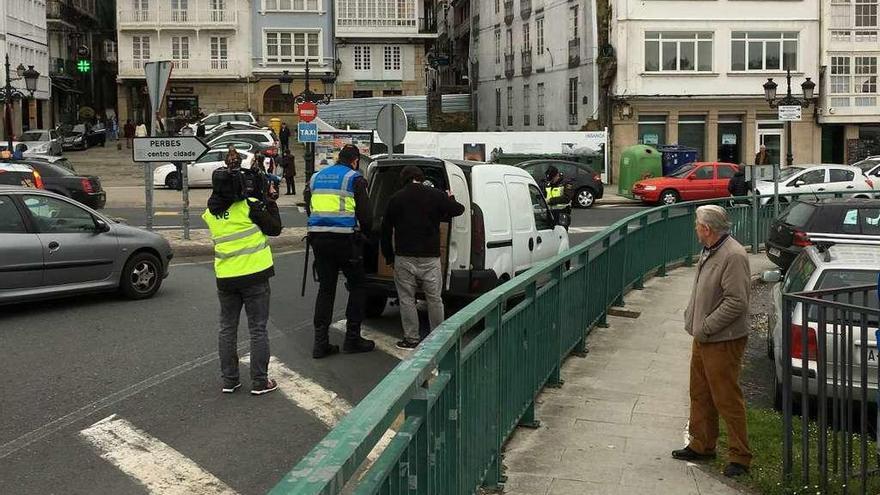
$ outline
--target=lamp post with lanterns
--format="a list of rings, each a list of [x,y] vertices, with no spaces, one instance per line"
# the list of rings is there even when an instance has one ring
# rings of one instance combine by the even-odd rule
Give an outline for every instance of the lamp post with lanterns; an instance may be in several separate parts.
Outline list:
[[[292,90],[294,78],[288,70],[284,70],[279,78],[280,87],[282,95],[287,96],[293,96],[294,102],[299,105],[306,102],[316,104],[321,104],[325,105],[329,104],[332,98],[332,94],[328,92],[322,93],[318,93],[311,90],[310,83],[311,82],[309,60],[306,58],[304,74],[304,88],[299,94],[293,95]],[[305,180],[307,184],[314,172],[315,166],[315,162],[314,143],[305,143],[305,153],[304,157],[305,165]],[[326,92],[327,87],[335,83],[336,79],[341,68],[341,61],[337,59],[334,62],[334,73],[321,77]]]
[[[16,70],[18,77],[13,79],[11,72],[11,66],[8,53],[6,54],[5,61],[5,84],[0,90],[0,103],[4,103],[5,109],[5,122],[8,144],[8,151],[13,153],[12,110],[13,101],[31,99],[37,88],[37,83],[40,75],[31,64],[26,70],[21,63]],[[11,81],[24,79],[26,85],[27,95],[13,86]]]

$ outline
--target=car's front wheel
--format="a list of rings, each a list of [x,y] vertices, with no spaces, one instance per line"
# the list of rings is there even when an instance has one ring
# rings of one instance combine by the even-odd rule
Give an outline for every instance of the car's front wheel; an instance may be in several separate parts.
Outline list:
[[[577,191],[575,198],[575,203],[578,207],[583,208],[588,208],[592,207],[595,201],[595,194],[593,190],[587,187],[583,187]]]
[[[150,298],[158,291],[162,283],[162,265],[159,259],[155,255],[145,252],[134,254],[127,262],[123,270],[120,285],[121,292],[128,298],[137,300]]]
[[[680,201],[680,195],[675,190],[669,189],[663,191],[660,196],[660,201],[662,204],[669,205],[677,203]]]

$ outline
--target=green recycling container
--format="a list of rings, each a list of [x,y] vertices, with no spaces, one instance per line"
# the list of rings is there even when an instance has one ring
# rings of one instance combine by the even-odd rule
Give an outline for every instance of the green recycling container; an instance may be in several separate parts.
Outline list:
[[[662,155],[658,150],[650,146],[642,145],[634,145],[624,149],[621,155],[620,161],[618,186],[620,195],[631,199],[635,199],[631,191],[632,185],[638,181],[650,177],[660,177],[663,175],[662,164]]]

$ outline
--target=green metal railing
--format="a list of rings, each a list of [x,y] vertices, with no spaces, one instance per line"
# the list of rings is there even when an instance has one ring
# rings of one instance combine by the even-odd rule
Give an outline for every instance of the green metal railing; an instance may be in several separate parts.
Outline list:
[[[471,494],[479,487],[497,488],[502,482],[502,446],[518,425],[535,426],[535,398],[544,386],[561,386],[560,366],[570,353],[585,355],[585,338],[594,326],[606,324],[607,310],[622,303],[627,290],[641,287],[646,276],[665,275],[667,268],[678,263],[690,264],[700,249],[694,234],[695,209],[702,204],[719,204],[729,208],[735,238],[757,250],[772,218],[772,207],[759,207],[757,198],[742,198],[746,205],[730,206],[730,199],[687,203],[646,210],[619,221],[600,234],[552,259],[545,261],[476,300],[435,329],[412,356],[395,367],[305,458],[272,489],[271,494],[338,494],[351,481],[347,494]],[[381,455],[352,482],[352,478],[379,440],[393,426],[396,433]]]

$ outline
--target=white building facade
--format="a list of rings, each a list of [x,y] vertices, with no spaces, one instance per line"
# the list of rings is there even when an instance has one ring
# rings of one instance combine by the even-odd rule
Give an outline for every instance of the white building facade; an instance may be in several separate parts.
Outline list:
[[[150,122],[150,112],[145,83],[144,62],[159,60],[171,60],[174,64],[165,107],[159,110],[175,126],[202,113],[251,109],[253,96],[248,83],[251,75],[251,13],[249,0],[117,0],[117,22],[119,62],[119,87],[118,96],[120,121]]]
[[[823,0],[824,19],[822,37],[822,63],[826,75],[822,85],[821,113],[819,119],[822,125],[823,137],[823,161],[838,163],[853,163],[870,155],[880,155],[880,90],[877,83],[880,54],[880,40],[878,36],[878,0]]]
[[[661,0],[646,2],[616,0],[612,7],[611,40],[617,56],[617,72],[612,98],[613,156],[618,158],[625,147],[638,143],[654,145],[679,144],[698,149],[698,160],[752,163],[760,144],[766,145],[772,159],[783,163],[786,153],[783,126],[764,98],[762,85],[771,77],[776,81],[782,94],[786,91],[786,69],[792,70],[792,92],[799,95],[806,76],[819,83],[820,0],[746,2],[731,0],[703,1]],[[821,134],[814,115],[817,108],[814,104],[793,127],[793,150],[795,163],[818,162],[821,157]]]
[[[350,98],[424,95],[426,91],[426,55],[437,36],[437,24],[433,0],[335,0],[335,28],[337,54],[340,70],[336,85],[336,98]]]
[[[49,57],[47,41],[46,16],[46,0],[0,0],[0,64],[8,53],[14,78],[19,78],[16,68],[32,66],[40,73],[36,91],[31,99],[13,102],[12,131],[15,135],[25,129],[52,128],[51,110],[49,102],[51,94],[51,87],[49,75]],[[12,85],[27,95],[24,79],[13,80]],[[0,118],[0,135],[6,137],[5,119]],[[5,84],[6,74],[0,75]]]
[[[591,0],[493,0],[473,4],[471,51],[477,63],[471,75],[477,83],[477,126],[480,131],[510,130],[515,131],[560,131],[577,130],[597,119],[598,93],[596,73],[597,35],[595,2]]]

